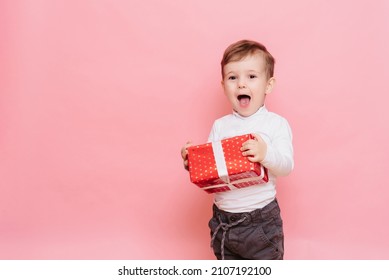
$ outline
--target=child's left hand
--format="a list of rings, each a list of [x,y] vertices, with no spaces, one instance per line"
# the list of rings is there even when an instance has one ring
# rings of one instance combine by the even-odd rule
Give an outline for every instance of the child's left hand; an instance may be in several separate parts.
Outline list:
[[[244,156],[248,157],[248,160],[252,162],[259,162],[263,161],[266,155],[267,149],[267,145],[263,139],[257,134],[251,134],[253,135],[255,139],[251,139],[243,143],[241,149],[243,157]]]

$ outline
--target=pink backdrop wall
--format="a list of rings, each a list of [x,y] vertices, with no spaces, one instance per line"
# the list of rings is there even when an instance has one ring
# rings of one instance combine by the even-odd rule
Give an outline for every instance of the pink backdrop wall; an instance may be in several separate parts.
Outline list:
[[[278,193],[285,225],[286,259],[389,259],[388,203],[389,199],[388,161],[389,143],[388,122],[389,2],[385,0],[365,1],[203,1],[75,1],[0,1],[0,4],[0,250],[0,259],[213,259],[207,226],[212,198],[191,184],[180,158],[180,148],[189,139],[198,144],[206,141],[213,120],[231,111],[221,91],[219,62],[226,45],[246,37],[263,42],[277,59],[276,69],[277,87],[267,101],[268,108],[288,118],[294,131],[295,169],[290,176],[279,180]]]

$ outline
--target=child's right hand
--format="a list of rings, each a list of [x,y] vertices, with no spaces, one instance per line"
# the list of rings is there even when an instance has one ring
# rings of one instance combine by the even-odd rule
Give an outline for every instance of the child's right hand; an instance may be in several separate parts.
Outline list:
[[[189,170],[188,161],[188,153],[187,148],[193,145],[191,141],[189,141],[182,147],[181,151],[181,155],[183,160],[184,168],[187,170]]]

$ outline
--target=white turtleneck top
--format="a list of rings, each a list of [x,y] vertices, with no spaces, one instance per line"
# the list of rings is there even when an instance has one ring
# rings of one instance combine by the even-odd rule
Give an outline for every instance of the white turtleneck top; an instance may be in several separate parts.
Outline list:
[[[274,113],[268,111],[264,105],[257,112],[248,117],[241,117],[238,113],[234,112],[215,121],[208,139],[208,142],[218,141],[227,138],[245,134],[254,133],[260,135],[267,145],[267,154],[261,164],[268,169],[269,181],[265,184],[256,185],[248,187],[214,194],[214,202],[218,208],[225,211],[234,213],[249,212],[263,207],[275,199],[276,195],[276,178],[279,176],[286,176],[291,172],[294,166],[292,139],[292,133],[288,121],[284,118]]]

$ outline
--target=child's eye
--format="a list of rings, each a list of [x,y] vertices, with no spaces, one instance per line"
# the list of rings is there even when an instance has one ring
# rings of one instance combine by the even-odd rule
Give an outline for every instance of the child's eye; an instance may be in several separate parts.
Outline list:
[[[236,78],[236,76],[229,76],[228,79],[231,80],[235,80]]]
[[[258,76],[254,75],[250,75],[249,78],[252,79],[256,78]]]

